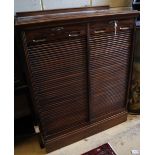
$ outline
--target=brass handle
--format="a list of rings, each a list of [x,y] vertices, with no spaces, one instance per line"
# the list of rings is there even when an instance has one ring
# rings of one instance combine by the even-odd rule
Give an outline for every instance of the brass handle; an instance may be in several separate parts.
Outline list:
[[[75,37],[79,36],[79,34],[69,34],[69,37]]]
[[[95,30],[94,33],[96,34],[100,33],[104,33],[106,31],[104,30]]]
[[[130,27],[120,27],[120,30],[126,30],[130,29]]]
[[[43,42],[47,40],[45,39],[36,39],[38,40],[33,40],[34,43]]]

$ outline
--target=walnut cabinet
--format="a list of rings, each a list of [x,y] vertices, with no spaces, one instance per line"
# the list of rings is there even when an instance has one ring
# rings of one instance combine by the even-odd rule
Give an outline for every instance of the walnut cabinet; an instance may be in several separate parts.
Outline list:
[[[128,94],[130,86],[130,81],[132,72],[132,68],[134,45],[135,22],[138,12],[127,9],[111,9],[104,7],[93,7],[95,8],[64,9],[60,10],[17,13],[15,20],[15,24],[16,32],[18,37],[19,51],[25,67],[25,71],[35,110],[42,139],[48,153],[49,152],[99,132],[125,121],[127,118],[126,106],[128,101]]]

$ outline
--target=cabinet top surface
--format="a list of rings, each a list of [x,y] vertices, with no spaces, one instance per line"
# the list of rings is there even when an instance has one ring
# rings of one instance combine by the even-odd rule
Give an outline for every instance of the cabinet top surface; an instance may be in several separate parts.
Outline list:
[[[16,13],[15,20],[15,25],[18,26],[23,26],[37,24],[42,24],[51,22],[66,21],[75,19],[77,20],[86,19],[90,18],[89,19],[96,17],[101,17],[116,16],[136,16],[140,13],[139,12],[135,10],[131,10],[133,9],[129,7],[113,8],[109,8],[105,6],[101,7],[97,7],[83,8],[67,9],[53,10],[44,11],[26,12],[22,12]]]

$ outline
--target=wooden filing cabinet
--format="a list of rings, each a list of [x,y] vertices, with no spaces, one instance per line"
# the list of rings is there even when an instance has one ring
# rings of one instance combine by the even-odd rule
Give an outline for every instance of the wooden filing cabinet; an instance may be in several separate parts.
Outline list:
[[[36,114],[38,118],[38,122],[43,140],[43,142],[48,152],[59,148],[118,124],[126,120],[127,118],[126,106],[127,106],[132,70],[133,54],[134,49],[135,19],[139,13],[130,9],[110,9],[103,7],[95,7],[93,8],[65,9],[59,10],[44,11],[21,13],[17,13],[15,20],[15,25],[18,36],[19,46],[21,57],[24,58],[25,70],[31,93]]]

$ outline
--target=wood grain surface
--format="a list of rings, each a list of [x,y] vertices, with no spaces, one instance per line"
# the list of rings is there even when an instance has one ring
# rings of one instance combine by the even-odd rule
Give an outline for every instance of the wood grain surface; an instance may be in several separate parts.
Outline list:
[[[126,120],[127,115],[126,110],[127,96],[130,83],[130,78],[132,69],[133,45],[135,22],[138,12],[127,9],[107,9],[107,7],[94,7],[96,8],[78,9],[69,9],[41,12],[17,13],[15,21],[16,29],[23,46],[19,51],[23,53],[24,60],[26,65],[27,77],[33,100],[34,107],[37,114],[41,133],[47,152],[54,150],[101,131],[120,123]]]

